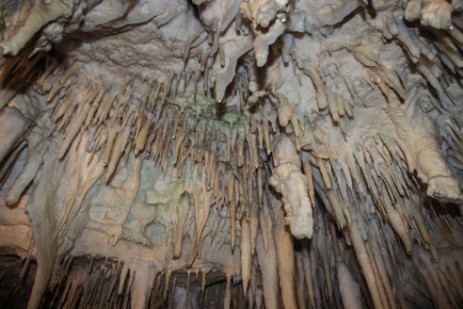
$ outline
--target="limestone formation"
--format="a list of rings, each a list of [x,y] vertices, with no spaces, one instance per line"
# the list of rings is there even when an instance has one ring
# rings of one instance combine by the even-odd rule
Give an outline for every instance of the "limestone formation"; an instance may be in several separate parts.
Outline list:
[[[0,0],[0,307],[57,308],[427,308],[463,308],[463,193],[463,6],[460,0],[322,0]]]

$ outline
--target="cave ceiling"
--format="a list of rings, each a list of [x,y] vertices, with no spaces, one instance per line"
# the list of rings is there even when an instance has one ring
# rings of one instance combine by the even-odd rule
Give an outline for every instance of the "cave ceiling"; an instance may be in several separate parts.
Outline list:
[[[462,223],[463,137],[463,2],[442,0],[362,1],[340,0],[130,0],[0,0],[0,252],[0,281],[11,278],[12,256],[19,257],[19,278],[31,277],[26,298],[28,308],[46,307],[83,308],[89,307],[230,308],[455,308],[463,306],[463,227]],[[12,297],[0,292],[0,304],[15,304]]]

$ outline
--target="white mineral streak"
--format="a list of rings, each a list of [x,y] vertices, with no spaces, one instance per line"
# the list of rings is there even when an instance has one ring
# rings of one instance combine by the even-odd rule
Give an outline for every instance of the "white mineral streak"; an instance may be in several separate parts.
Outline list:
[[[34,259],[38,267],[27,307],[53,306],[63,308],[93,307],[248,308],[357,308],[460,307],[463,296],[461,257],[463,251],[461,215],[463,168],[462,67],[463,38],[462,1],[428,0],[372,1],[260,0],[132,0],[57,0],[9,1],[0,2],[0,43],[4,57],[0,61],[0,266],[5,253],[24,258],[19,274],[22,281]],[[21,308],[14,287],[11,294],[0,290],[0,308],[5,298]]]

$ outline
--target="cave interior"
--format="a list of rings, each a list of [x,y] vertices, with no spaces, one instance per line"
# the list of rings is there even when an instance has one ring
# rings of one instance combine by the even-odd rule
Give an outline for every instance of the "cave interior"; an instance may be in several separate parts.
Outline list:
[[[95,0],[0,0],[0,308],[445,308],[463,308],[463,0]]]

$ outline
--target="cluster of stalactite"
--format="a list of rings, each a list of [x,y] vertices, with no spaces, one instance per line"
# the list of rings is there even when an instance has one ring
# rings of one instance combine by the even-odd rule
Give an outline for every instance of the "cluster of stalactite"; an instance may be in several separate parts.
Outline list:
[[[323,5],[314,1],[257,0],[241,1],[157,1],[128,4],[115,1],[41,0],[2,4],[3,18],[0,103],[0,199],[7,207],[0,214],[0,231],[15,233],[28,224],[8,212],[27,208],[32,232],[25,248],[0,236],[0,244],[24,257],[23,275],[34,257],[38,264],[29,306],[34,308],[45,302],[54,307],[184,307],[214,307],[319,308],[460,307],[463,301],[462,220],[460,211],[463,168],[463,89],[461,83],[463,32],[459,1],[434,0],[385,2],[335,1]],[[107,262],[93,261],[107,255]]]
[[[41,307],[56,308],[70,307],[75,308],[127,308],[131,307],[132,298],[142,299],[137,295],[143,289],[137,288],[137,284],[149,285],[144,291],[150,293],[146,297],[146,304],[149,308],[194,307],[222,308],[226,288],[224,281],[223,273],[219,272],[202,273],[198,270],[179,271],[166,273],[158,270],[153,264],[145,268],[144,278],[150,278],[153,282],[135,281],[135,271],[122,262],[107,258],[89,256],[63,260],[64,271],[58,276],[52,279],[49,290],[45,294],[41,303]],[[2,287],[0,305],[6,308],[24,308],[27,303],[27,297],[33,283],[34,273],[28,274],[23,282],[17,282],[21,264],[17,257],[7,256],[2,256],[0,263],[4,267],[0,283]],[[246,302],[241,286],[237,284],[231,287],[231,308],[243,308]],[[31,264],[31,270],[35,271],[36,265]]]

